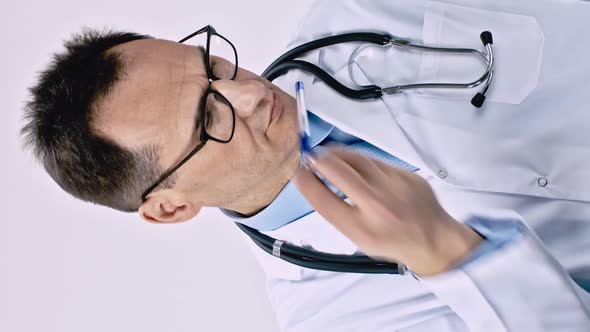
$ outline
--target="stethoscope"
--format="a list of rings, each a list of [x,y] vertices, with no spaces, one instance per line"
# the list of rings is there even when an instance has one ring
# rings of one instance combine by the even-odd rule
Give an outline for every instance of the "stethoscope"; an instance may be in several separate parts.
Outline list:
[[[349,98],[360,100],[380,98],[384,94],[389,95],[402,93],[409,90],[422,89],[456,89],[463,88],[467,89],[477,87],[483,84],[483,88],[472,98],[471,104],[479,109],[485,101],[487,92],[493,79],[494,65],[494,59],[492,47],[493,39],[491,32],[486,31],[481,33],[480,38],[487,51],[485,52],[476,49],[435,47],[415,44],[406,39],[399,38],[386,34],[366,32],[341,34],[323,38],[303,44],[288,51],[274,61],[261,75],[271,81],[284,74],[291,69],[299,69],[313,74],[337,92]],[[400,85],[383,88],[375,85],[361,85],[356,82],[349,66],[349,75],[354,83],[361,88],[356,90],[343,85],[322,69],[310,63],[295,59],[310,51],[328,46],[348,42],[364,42],[384,46],[392,46],[423,51],[463,54],[474,54],[482,57],[486,65],[486,70],[476,81],[464,83],[423,83]],[[364,255],[343,255],[326,253],[307,249],[270,237],[253,228],[236,222],[237,226],[243,231],[264,251],[287,262],[310,269],[339,272],[374,274],[398,274],[405,275],[412,272],[405,264],[376,260]],[[349,65],[358,54],[362,48],[358,48],[350,56]]]

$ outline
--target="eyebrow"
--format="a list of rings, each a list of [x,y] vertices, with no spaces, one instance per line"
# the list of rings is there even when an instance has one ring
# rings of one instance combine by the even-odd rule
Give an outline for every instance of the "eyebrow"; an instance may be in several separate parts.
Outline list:
[[[200,122],[198,121],[200,113],[201,110],[199,109],[201,105],[201,101],[206,91],[206,89],[201,91],[201,93],[197,95],[198,97],[196,98],[197,102],[195,109],[194,118],[193,124],[194,123],[193,129],[192,136],[196,135],[198,131],[200,126]],[[205,50],[203,46],[199,45],[197,48],[200,53],[203,60],[203,65],[205,62]],[[206,72],[206,68],[204,68],[205,70]]]

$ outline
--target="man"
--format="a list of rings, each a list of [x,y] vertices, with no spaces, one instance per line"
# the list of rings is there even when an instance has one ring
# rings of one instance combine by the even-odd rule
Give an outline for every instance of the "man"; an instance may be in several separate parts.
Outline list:
[[[28,106],[29,122],[25,128],[27,137],[49,173],[62,188],[79,198],[124,211],[138,211],[145,221],[160,223],[182,222],[193,218],[203,206],[221,207],[244,222],[269,215],[299,166],[297,126],[294,100],[286,92],[242,68],[233,73],[230,59],[213,56],[206,60],[207,50],[132,34],[110,34],[105,36],[89,33],[68,43],[66,53],[58,57],[33,89],[33,98]],[[418,281],[410,276],[362,275],[312,271],[286,264],[270,256],[259,257],[269,275],[270,298],[276,309],[280,325],[287,331],[354,331],[427,330],[450,331],[541,330],[562,329],[583,331],[589,322],[588,299],[547,252],[530,231],[516,227],[520,217],[488,214],[472,218],[469,225],[479,231],[490,231],[486,236],[498,247],[482,252],[472,245],[455,265]],[[355,17],[360,30],[370,17],[387,14],[386,19],[373,21],[376,30],[385,29],[383,21],[393,25],[391,29],[412,36],[399,22],[427,15],[424,4],[401,3],[393,9],[385,0],[360,11],[354,2],[346,3],[328,20],[318,23],[328,9],[328,2],[320,2],[307,20],[313,22],[314,29],[301,31],[300,39],[312,39],[330,30],[345,30],[346,17]],[[429,172],[430,165],[416,157],[419,147],[412,152],[407,144],[398,150],[403,159],[420,168],[418,174],[431,184],[449,213],[460,214],[449,207],[469,201],[477,208],[509,207],[524,215],[532,205],[539,209],[541,203],[525,205],[507,191],[502,200],[481,199],[496,188],[481,188],[484,193],[471,192],[472,188],[448,187]],[[351,254],[359,249],[313,213],[272,233],[277,237],[325,251]],[[310,108],[343,131],[396,155],[395,140],[385,144],[382,139],[359,131],[368,120],[357,119],[358,127],[354,128],[350,119],[329,112],[342,110],[343,101],[331,96],[329,104],[319,99],[317,91],[327,91],[304,76],[310,95]],[[498,93],[492,96],[488,111],[504,107],[496,103],[514,102],[520,95]],[[357,113],[378,118],[377,102],[357,104]],[[329,61],[330,50],[314,59],[338,76],[341,69]],[[331,156],[317,159],[317,170],[329,176]],[[373,128],[392,130],[394,123],[373,121]],[[495,236],[499,232],[492,223],[507,225],[509,235]],[[231,121],[219,121],[220,109],[232,111]],[[410,110],[416,110],[415,105],[400,97],[397,101]],[[454,101],[446,101],[448,109],[462,107]],[[536,217],[540,220],[558,217],[555,213]],[[417,98],[417,103],[426,103],[436,98]],[[396,113],[397,119],[408,119],[407,114]],[[440,157],[433,148],[431,160]],[[408,201],[407,206],[417,206],[416,202]],[[371,67],[359,61],[364,70]],[[412,125],[406,127],[412,137]],[[393,14],[379,9],[396,10]],[[583,211],[579,204],[573,211]],[[335,136],[330,139],[347,142]],[[506,9],[519,10],[505,4]]]

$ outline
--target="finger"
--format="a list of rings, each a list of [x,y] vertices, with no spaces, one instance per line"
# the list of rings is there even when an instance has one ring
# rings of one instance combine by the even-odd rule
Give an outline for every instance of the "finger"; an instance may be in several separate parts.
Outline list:
[[[310,171],[303,167],[300,167],[297,172],[294,181],[298,189],[301,193],[309,202],[316,211],[342,233],[350,238],[350,234],[354,234],[359,224],[354,220],[355,212],[355,208],[351,206],[345,201],[333,192],[320,180]]]
[[[312,157],[312,167],[321,175],[350,198],[356,205],[365,205],[368,200],[374,199],[374,194],[368,179],[354,169],[352,166],[342,159],[335,149],[331,149],[319,156]]]
[[[382,179],[385,173],[382,170],[377,164],[378,160],[371,157],[349,149],[343,146],[335,148],[330,149],[331,152],[347,163],[364,178],[368,180],[369,183],[379,183]]]
[[[411,186],[415,183],[411,180],[415,177],[418,177],[414,173],[408,170],[403,168],[390,165],[380,160],[374,160],[375,164],[386,176],[388,178],[395,181],[399,185],[403,184],[406,186]]]

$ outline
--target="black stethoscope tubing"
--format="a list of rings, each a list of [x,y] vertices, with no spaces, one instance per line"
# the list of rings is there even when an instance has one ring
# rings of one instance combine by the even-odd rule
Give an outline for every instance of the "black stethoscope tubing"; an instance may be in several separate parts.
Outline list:
[[[275,239],[251,227],[236,222],[237,226],[251,238],[256,245],[266,252],[287,262],[303,267],[318,270],[353,273],[374,274],[407,274],[411,272],[406,265],[383,261],[379,261],[364,255],[341,255],[321,252],[304,248]],[[381,45],[385,45],[392,42],[398,46],[411,45],[410,41],[393,39],[392,35],[367,32],[358,32],[356,33],[346,33],[327,37],[305,43],[288,51],[278,58],[260,75],[271,81],[284,74],[291,69],[298,69],[306,71],[319,78],[339,93],[347,97],[360,100],[380,98],[383,94],[383,89],[375,85],[364,86],[359,91],[346,87],[320,68],[310,63],[295,59],[310,51],[336,44],[350,42],[366,42]],[[488,70],[479,80],[489,79],[483,91],[477,95],[472,103],[479,108],[485,99],[485,93],[493,72],[489,70],[493,62],[493,56],[491,52],[492,37],[490,32],[483,32],[481,36],[482,41],[489,51],[492,63],[488,63]],[[442,49],[447,52],[470,52],[475,51],[464,49]],[[417,46],[422,49],[429,47]],[[458,86],[462,84],[448,84]]]
[[[257,230],[242,224],[236,223],[239,228],[251,238],[256,245],[269,254],[279,258],[285,261],[299,266],[317,270],[340,272],[371,274],[398,274],[400,273],[398,264],[389,262],[381,262],[364,255],[342,255],[326,253],[307,249],[278,240],[264,234]],[[274,249],[276,243],[281,243],[279,254]]]
[[[266,252],[287,262],[303,267],[318,270],[340,272],[371,274],[400,274],[400,266],[395,263],[377,261],[367,256],[361,255],[341,255],[321,252],[307,249],[275,239],[251,227],[236,222],[237,226],[252,239],[255,244]],[[304,61],[294,59],[308,52],[319,48],[341,43],[362,41],[382,45],[387,44],[392,39],[389,35],[361,32],[363,33],[347,33],[323,38],[303,44],[288,51],[278,58],[260,75],[271,81],[284,74],[291,69],[300,69],[312,73],[328,84],[338,92],[350,98],[357,99],[368,99],[381,97],[382,93],[377,86],[366,87],[360,90],[351,89],[343,85],[319,67]]]
[[[386,45],[392,40],[391,36],[384,34],[362,32],[360,33],[347,33],[323,38],[305,43],[290,50],[278,58],[265,70],[261,76],[266,78],[271,81],[284,74],[291,69],[300,69],[311,73],[322,80],[332,88],[341,94],[347,97],[360,100],[380,98],[383,94],[381,88],[375,85],[367,86],[359,90],[352,89],[340,83],[330,75],[320,68],[310,63],[294,59],[308,52],[324,47],[336,44],[350,42],[367,42],[379,45]]]

